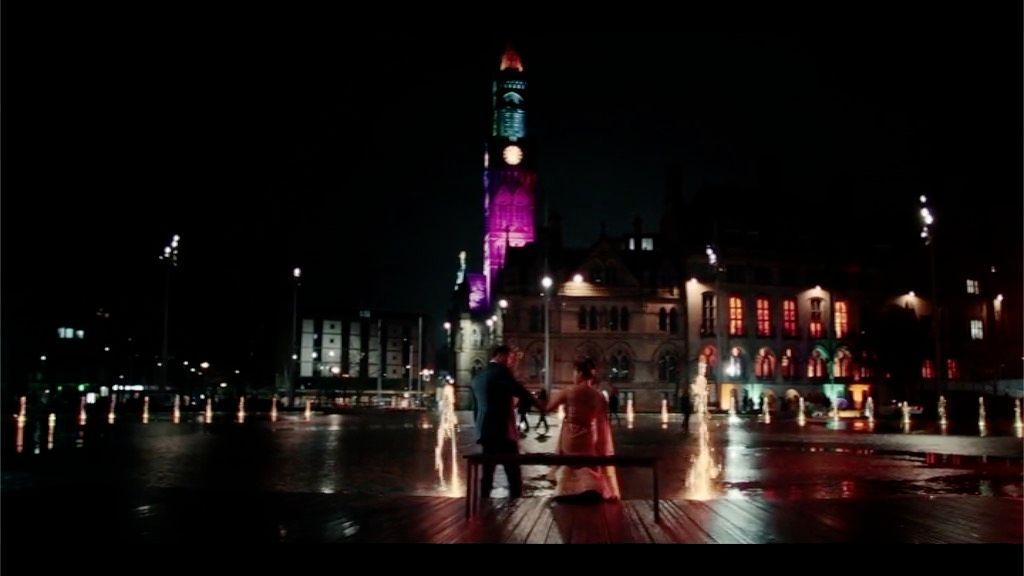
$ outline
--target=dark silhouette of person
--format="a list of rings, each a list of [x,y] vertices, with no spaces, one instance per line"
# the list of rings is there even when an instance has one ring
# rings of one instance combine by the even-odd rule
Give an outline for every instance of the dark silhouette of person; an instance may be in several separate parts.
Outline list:
[[[513,399],[518,398],[521,408],[537,403],[539,411],[543,414],[546,403],[537,401],[514,376],[510,367],[511,352],[508,346],[500,345],[494,348],[489,365],[474,377],[471,384],[476,407],[475,423],[478,436],[477,443],[481,445],[483,453],[488,455],[519,454],[518,435]],[[521,471],[518,464],[503,464],[508,481],[510,499],[522,496],[522,484]],[[488,498],[492,488],[495,464],[484,464],[480,487],[484,498]]]
[[[531,405],[520,402],[518,406],[519,418],[519,426],[524,427],[524,433],[528,433],[530,429],[530,425],[527,416],[531,409]]]
[[[611,386],[610,389],[608,401],[609,419],[615,418],[616,424],[621,424],[619,413],[620,402],[619,391],[615,386]]]
[[[545,410],[539,410],[539,418],[537,424],[534,429],[539,431],[541,424],[543,424],[545,429],[544,434],[548,433],[550,426],[546,419],[546,414]],[[537,400],[540,405],[545,406],[547,405],[548,397],[547,391],[542,387],[537,394]]]
[[[692,401],[688,390],[684,388],[683,394],[680,399],[680,410],[683,416],[683,428],[685,432],[689,433],[689,423],[692,410]]]

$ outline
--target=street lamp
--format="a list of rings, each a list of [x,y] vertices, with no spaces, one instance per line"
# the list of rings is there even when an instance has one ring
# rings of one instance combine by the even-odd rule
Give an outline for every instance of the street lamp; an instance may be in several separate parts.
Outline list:
[[[549,318],[550,296],[550,289],[554,282],[550,276],[544,276],[541,281],[541,284],[544,289],[544,330],[545,336],[544,381],[545,391],[550,394],[551,383],[550,372],[551,365],[550,358],[550,325]]]
[[[929,251],[930,269],[933,305],[934,309],[932,326],[934,343],[934,349],[936,373],[935,378],[937,390],[943,390],[943,376],[945,372],[942,361],[941,346],[941,335],[942,309],[939,303],[935,248],[933,234],[930,227],[934,225],[935,219],[927,203],[927,197],[922,195],[918,198],[921,206],[919,211],[922,227],[920,235]]]
[[[165,261],[165,278],[163,312],[163,324],[161,354],[161,358],[159,378],[159,384],[162,389],[166,387],[167,383],[168,335],[169,313],[169,299],[171,272],[172,268],[178,267],[178,259],[179,247],[181,239],[180,235],[174,234],[171,239],[170,243],[164,247],[162,252],[159,256],[159,260]]]
[[[302,270],[298,266],[292,269],[293,283],[292,329],[290,335],[290,349],[293,361],[298,358],[298,350],[296,349],[297,325],[297,310],[298,294],[301,283]],[[294,405],[294,384],[297,377],[296,372],[298,365],[294,362],[286,364],[285,377],[288,396],[288,406]]]

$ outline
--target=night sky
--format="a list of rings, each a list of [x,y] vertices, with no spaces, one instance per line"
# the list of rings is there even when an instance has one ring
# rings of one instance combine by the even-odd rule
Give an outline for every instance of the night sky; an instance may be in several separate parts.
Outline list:
[[[532,96],[528,122],[538,160],[540,206],[562,214],[567,242],[584,246],[595,239],[604,221],[612,234],[627,231],[635,214],[652,227],[658,223],[668,165],[682,165],[688,197],[702,190],[733,190],[728,200],[758,207],[782,226],[811,226],[867,241],[911,245],[917,242],[916,197],[929,194],[945,235],[965,250],[1007,250],[1001,257],[1019,260],[1021,241],[1021,15],[1019,2],[987,8],[859,8],[862,12],[742,12],[619,15],[475,14],[369,14],[86,12],[5,13],[4,24],[3,334],[5,353],[32,356],[30,339],[18,338],[103,307],[115,313],[122,330],[156,352],[161,285],[157,256],[173,232],[184,236],[173,299],[172,352],[230,363],[272,351],[272,338],[288,314],[290,269],[304,267],[303,302],[442,313],[454,282],[457,252],[464,249],[479,267],[482,230],[482,149],[489,126],[490,81],[507,40],[523,54]]]

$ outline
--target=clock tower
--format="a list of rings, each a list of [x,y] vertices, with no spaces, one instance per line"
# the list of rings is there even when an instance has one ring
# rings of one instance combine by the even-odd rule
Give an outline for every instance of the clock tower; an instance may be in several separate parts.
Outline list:
[[[535,240],[535,197],[536,175],[528,137],[526,119],[529,101],[527,80],[520,56],[513,48],[509,47],[503,53],[498,74],[492,84],[492,126],[484,156],[484,210],[485,224],[484,247],[484,274],[486,278],[486,297],[482,307],[489,306],[493,281],[506,262],[506,247],[522,247]]]

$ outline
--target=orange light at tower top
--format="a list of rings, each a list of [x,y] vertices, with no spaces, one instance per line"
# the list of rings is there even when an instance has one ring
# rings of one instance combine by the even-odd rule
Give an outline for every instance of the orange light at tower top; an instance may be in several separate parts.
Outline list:
[[[523,72],[523,66],[519,55],[511,46],[507,46],[503,54],[501,60],[500,71],[504,71],[510,69],[514,69],[520,72]]]

